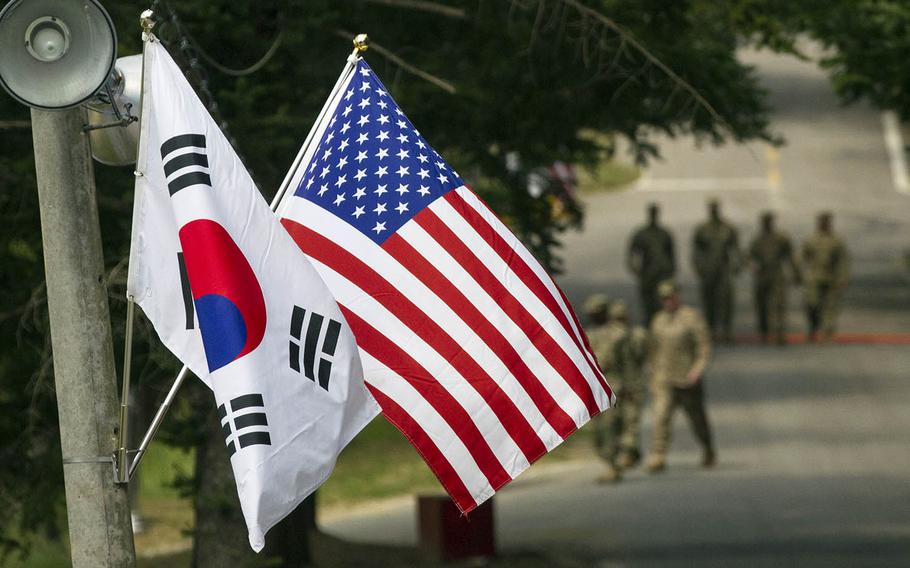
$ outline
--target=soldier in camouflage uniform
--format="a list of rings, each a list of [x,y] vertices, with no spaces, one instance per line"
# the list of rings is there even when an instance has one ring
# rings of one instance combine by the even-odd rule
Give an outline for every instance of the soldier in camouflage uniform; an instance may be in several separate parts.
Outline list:
[[[693,235],[693,264],[700,281],[702,305],[710,331],[715,339],[722,339],[729,343],[733,342],[732,326],[734,299],[733,279],[741,268],[742,260],[736,228],[721,218],[720,205],[716,199],[709,202],[709,220],[698,227]]]
[[[753,272],[755,305],[759,331],[763,342],[767,342],[771,333],[779,345],[786,344],[786,305],[788,278],[785,270],[789,267],[793,283],[798,284],[801,279],[800,271],[795,259],[791,242],[788,236],[774,229],[774,215],[768,211],[761,215],[761,231],[750,244],[749,255]]]
[[[651,341],[650,363],[652,372],[651,387],[654,412],[654,431],[647,464],[650,472],[660,472],[666,467],[666,455],[671,440],[673,412],[677,406],[682,406],[688,417],[696,437],[703,448],[702,466],[710,467],[715,464],[716,454],[704,405],[703,376],[710,357],[711,348],[709,331],[704,319],[697,310],[682,304],[678,288],[671,280],[660,284],[658,292],[664,309],[655,315],[650,327]]]
[[[606,470],[600,478],[601,482],[614,482],[620,480],[622,467],[633,467],[639,459],[639,447],[640,413],[643,400],[642,372],[647,346],[646,332],[641,328],[629,329],[627,308],[623,302],[618,301],[611,304],[607,318],[606,297],[598,294],[590,298],[586,304],[589,320],[594,326],[587,330],[591,347],[616,397],[616,407],[597,416],[595,426],[595,443],[599,456],[606,462]]]
[[[835,330],[841,297],[848,284],[849,274],[847,249],[842,239],[833,232],[831,213],[823,213],[818,216],[816,232],[803,244],[802,256],[805,272],[805,296],[809,328],[809,340],[816,341],[820,329],[822,342],[830,340]]]
[[[649,223],[633,233],[626,259],[629,270],[635,274],[639,281],[639,287],[646,325],[649,325],[653,316],[660,308],[660,302],[657,297],[656,288],[660,282],[673,277],[676,269],[674,243],[672,236],[668,231],[659,225],[659,207],[653,203],[648,206]]]

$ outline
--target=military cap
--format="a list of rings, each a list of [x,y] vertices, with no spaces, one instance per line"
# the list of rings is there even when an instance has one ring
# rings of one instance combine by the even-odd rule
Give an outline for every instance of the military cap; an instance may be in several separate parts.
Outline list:
[[[609,299],[605,294],[597,293],[588,297],[584,304],[585,313],[595,313],[605,311],[607,310],[610,303]]]
[[[657,291],[658,297],[661,299],[665,299],[670,297],[677,293],[678,293],[679,289],[675,281],[671,279],[662,281],[658,286]]]
[[[610,318],[618,320],[625,319],[628,317],[628,310],[625,302],[621,300],[616,300],[611,304],[609,312]]]

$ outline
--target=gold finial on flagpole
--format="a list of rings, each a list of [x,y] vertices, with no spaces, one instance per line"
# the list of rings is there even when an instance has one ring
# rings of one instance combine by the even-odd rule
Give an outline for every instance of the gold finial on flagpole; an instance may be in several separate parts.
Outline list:
[[[141,13],[140,18],[140,24],[143,31],[144,32],[149,34],[155,25],[154,17],[154,13],[151,9],[147,9]]]
[[[355,51],[357,55],[361,55],[366,52],[369,47],[369,39],[367,34],[359,34],[354,37],[353,42]]]

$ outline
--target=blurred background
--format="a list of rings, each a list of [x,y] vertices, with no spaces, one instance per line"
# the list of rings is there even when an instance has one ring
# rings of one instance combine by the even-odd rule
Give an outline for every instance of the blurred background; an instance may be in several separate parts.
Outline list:
[[[597,483],[601,467],[587,426],[495,497],[496,557],[483,562],[506,566],[794,565],[902,565],[910,556],[910,383],[910,189],[904,121],[910,119],[910,6],[899,0],[780,1],[776,0],[349,0],[271,1],[184,0],[150,2],[160,22],[156,31],[232,142],[266,197],[273,195],[337,76],[355,33],[368,32],[374,43],[366,58],[415,125],[552,271],[578,311],[593,292],[628,301],[634,322],[642,321],[637,284],[625,261],[631,234],[644,223],[647,204],[660,204],[662,225],[675,237],[678,275],[685,302],[700,306],[691,245],[695,227],[706,220],[708,200],[719,200],[724,218],[737,228],[743,249],[757,233],[760,212],[772,210],[797,250],[813,232],[817,212],[830,211],[849,252],[851,270],[835,336],[826,344],[809,344],[802,289],[789,289],[787,346],[759,345],[749,270],[735,278],[734,344],[717,346],[707,377],[707,403],[717,442],[719,465],[709,472],[698,467],[698,447],[680,416],[667,471],[658,476],[631,469],[618,484]],[[132,487],[140,566],[369,565],[408,566],[434,563],[419,554],[414,496],[443,491],[414,450],[395,429],[379,417],[345,450],[330,481],[270,536],[268,549],[256,558],[250,550],[210,393],[198,380],[186,385]],[[0,97],[0,458],[0,566],[68,566],[65,508],[29,112],[4,93]],[[133,170],[95,165],[116,352],[121,355]],[[180,367],[142,319],[134,341],[134,433],[140,435]],[[138,15],[149,2],[106,2],[118,31],[120,56],[140,52]],[[652,415],[646,406],[643,438],[647,449]]]

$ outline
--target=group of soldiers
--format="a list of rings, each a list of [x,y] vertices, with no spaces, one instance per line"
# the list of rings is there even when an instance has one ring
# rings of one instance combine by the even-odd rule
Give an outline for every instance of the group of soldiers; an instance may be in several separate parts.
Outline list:
[[[653,204],[648,207],[648,223],[633,234],[627,257],[628,268],[637,276],[646,327],[631,325],[627,305],[621,300],[611,302],[604,294],[594,294],[584,305],[590,324],[588,331],[591,346],[617,397],[617,408],[599,417],[595,433],[598,452],[607,465],[602,481],[619,481],[623,470],[635,467],[641,460],[640,423],[647,385],[654,409],[654,427],[646,466],[651,473],[664,470],[670,442],[673,411],[682,407],[703,450],[702,465],[709,468],[716,463],[716,452],[704,403],[704,374],[710,357],[712,340],[733,343],[734,278],[748,262],[752,267],[758,327],[763,343],[772,339],[785,345],[787,288],[790,283],[804,285],[810,340],[829,340],[833,334],[840,299],[848,279],[847,251],[841,238],[833,232],[831,213],[819,214],[816,233],[804,242],[799,261],[788,236],[775,228],[773,213],[762,213],[760,230],[745,253],[740,249],[737,229],[722,217],[718,201],[710,201],[708,207],[709,219],[696,229],[692,243],[693,264],[699,279],[704,318],[698,310],[684,304],[674,278],[676,265],[673,235],[659,224],[659,208]]]

